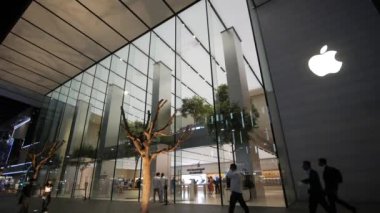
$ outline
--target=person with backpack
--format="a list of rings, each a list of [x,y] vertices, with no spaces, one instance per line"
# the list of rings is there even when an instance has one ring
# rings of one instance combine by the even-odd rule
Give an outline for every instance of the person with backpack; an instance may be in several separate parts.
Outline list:
[[[325,199],[325,198],[319,177],[318,173],[311,167],[311,162],[309,161],[303,161],[302,167],[306,173],[307,174],[307,178],[300,181],[303,183],[309,185],[308,194],[309,192],[309,213],[316,213],[318,205],[322,206],[326,212],[330,213],[330,207]]]
[[[337,169],[333,167],[327,165],[327,160],[324,158],[319,158],[318,162],[319,166],[323,167],[323,178],[325,185],[325,191],[331,210],[332,213],[336,213],[337,212],[336,207],[336,203],[338,203],[350,210],[354,213],[356,213],[356,208],[353,206],[342,200],[338,197],[338,192],[339,184],[343,182],[343,178],[341,172]]]

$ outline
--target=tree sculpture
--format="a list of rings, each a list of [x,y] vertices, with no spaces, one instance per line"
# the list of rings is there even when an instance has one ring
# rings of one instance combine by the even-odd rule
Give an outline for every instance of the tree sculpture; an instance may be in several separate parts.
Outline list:
[[[192,116],[197,124],[203,124],[202,122],[208,117],[207,125],[210,135],[215,136],[215,132],[217,128],[222,143],[228,143],[233,141],[233,133],[236,137],[242,137],[241,140],[245,142],[250,138],[249,132],[250,134],[254,128],[257,128],[257,121],[259,114],[253,104],[250,109],[243,109],[235,103],[231,103],[228,91],[228,85],[223,84],[217,87],[216,93],[217,101],[215,105],[216,111],[217,121],[214,121],[212,114],[213,114],[212,106],[203,99],[197,96],[183,99],[183,103],[181,112],[185,118],[188,114]]]
[[[141,213],[149,213],[149,201],[152,181],[151,172],[151,165],[152,161],[156,159],[159,154],[167,153],[176,150],[181,144],[183,142],[188,139],[192,132],[192,126],[190,125],[181,130],[178,134],[177,138],[171,146],[154,151],[151,147],[158,137],[172,136],[165,131],[172,123],[176,115],[175,111],[165,125],[161,127],[157,127],[158,117],[160,111],[165,104],[167,100],[160,100],[157,107],[156,114],[151,122],[150,116],[150,112],[148,110],[148,118],[145,124],[142,132],[138,134],[132,132],[129,127],[125,115],[123,108],[121,107],[124,126],[126,132],[129,139],[133,144],[137,152],[142,159],[143,184],[143,188],[141,204]]]
[[[227,142],[232,142],[232,134],[235,134],[236,138],[240,136],[242,141],[247,142],[250,138],[249,132],[250,134],[253,129],[257,128],[257,119],[259,118],[259,114],[257,110],[253,104],[250,109],[241,108],[237,103],[231,102],[228,92],[228,85],[222,83],[217,89],[217,94],[216,94],[218,101],[216,105],[217,115],[218,113],[219,118],[216,122],[216,127],[219,131],[222,141]],[[215,126],[213,122],[208,123],[209,130],[211,133],[215,133]]]
[[[212,115],[213,110],[212,106],[205,101],[205,100],[200,97],[196,96],[191,97],[193,98],[184,98],[181,110],[182,115],[186,118],[189,113],[193,118],[196,124],[204,124],[205,122],[205,118],[206,118],[211,115]]]
[[[32,179],[35,180],[37,179],[41,170],[55,155],[58,149],[62,146],[65,141],[61,140],[63,141],[56,141],[51,143],[47,143],[45,144],[40,152],[35,152],[35,150],[28,152],[28,156],[31,160],[31,168],[29,168],[33,171],[32,175]]]

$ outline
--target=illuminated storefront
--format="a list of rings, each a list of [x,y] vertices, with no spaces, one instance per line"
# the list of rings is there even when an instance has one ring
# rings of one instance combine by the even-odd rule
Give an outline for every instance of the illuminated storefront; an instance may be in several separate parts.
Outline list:
[[[147,118],[147,110],[152,111],[152,100],[164,98],[170,103],[171,113],[178,112],[175,121],[171,128],[175,132],[192,123],[195,129],[192,137],[175,152],[159,157],[153,167],[152,173],[163,172],[169,180],[170,199],[178,203],[219,204],[227,202],[229,190],[226,190],[225,174],[232,162],[236,162],[239,168],[246,175],[244,195],[249,205],[278,206],[285,206],[285,197],[275,142],[273,135],[260,69],[256,53],[249,12],[246,1],[210,0],[212,1],[200,1],[117,51],[62,85],[47,95],[36,130],[35,141],[63,140],[68,141],[59,151],[57,164],[48,170],[48,176],[56,183],[56,197],[62,197],[133,201],[139,200],[141,179],[141,162],[124,132],[121,120],[120,105],[124,108],[128,120],[131,124],[144,123]],[[206,108],[201,113],[182,110],[193,107],[188,103],[197,99],[197,107]],[[157,93],[158,89],[167,93]],[[157,146],[165,145],[158,142]]]

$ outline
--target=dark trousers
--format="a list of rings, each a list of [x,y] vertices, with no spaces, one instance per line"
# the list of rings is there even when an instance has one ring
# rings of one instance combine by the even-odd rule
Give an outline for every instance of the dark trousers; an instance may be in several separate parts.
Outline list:
[[[48,195],[47,195],[41,200],[43,200],[42,205],[42,212],[49,210],[47,208],[51,200],[51,198],[50,194]]]
[[[337,194],[337,190],[327,190],[326,193],[327,198],[330,205],[331,211],[331,213],[335,213],[337,212],[336,207],[336,203],[340,204],[346,208],[350,210],[355,212],[355,207],[352,206],[346,202],[340,199]]]
[[[245,202],[243,198],[242,193],[233,192],[233,191],[231,192],[229,208],[229,213],[233,213],[235,208],[236,202],[238,201],[241,207],[244,209],[245,213],[249,213],[249,211],[248,207]]]
[[[319,204],[324,208],[326,212],[330,212],[330,207],[324,197],[323,193],[310,193],[309,198],[309,212],[312,213],[316,213],[318,204]]]
[[[167,190],[168,192],[168,188],[165,184],[163,193],[164,195],[164,201],[167,206],[168,203],[168,195]]]
[[[219,192],[219,184],[215,184],[215,194],[218,194]]]
[[[162,197],[161,196],[160,189],[158,188],[154,188],[153,199],[154,202],[156,202],[156,192],[158,194],[159,200],[161,203]]]
[[[18,212],[21,213],[28,213],[29,206],[30,202],[30,197],[28,197],[24,196],[21,201],[20,204],[21,204],[20,208]]]

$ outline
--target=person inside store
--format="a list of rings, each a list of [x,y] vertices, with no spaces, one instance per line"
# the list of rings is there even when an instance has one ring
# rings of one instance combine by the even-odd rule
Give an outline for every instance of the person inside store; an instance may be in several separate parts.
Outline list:
[[[173,195],[175,192],[175,187],[176,181],[174,176],[173,176],[170,182],[171,192]]]
[[[220,183],[220,179],[218,175],[217,177],[216,175],[214,183],[215,187],[215,194],[218,194],[219,192]]]
[[[341,172],[337,169],[333,167],[327,165],[327,160],[324,158],[320,158],[318,161],[319,166],[323,168],[323,177],[325,188],[324,192],[325,191],[331,210],[332,213],[336,213],[337,212],[336,207],[336,203],[337,203],[352,211],[354,213],[356,213],[356,208],[353,206],[342,200],[338,197],[338,192],[339,184],[343,182],[343,178]]]
[[[237,171],[237,167],[234,163],[230,165],[230,169],[227,173],[226,176],[230,181],[230,187],[231,193],[230,198],[229,209],[229,213],[233,213],[235,208],[236,202],[239,202],[240,206],[244,209],[245,213],[249,213],[249,210],[243,198],[242,191],[242,183],[241,178],[242,180],[242,175],[241,173]]]
[[[136,181],[136,188],[139,189],[140,189],[142,181],[141,178],[138,178]]]
[[[162,198],[160,199],[164,201],[167,206],[168,203],[168,196],[167,192],[168,186],[168,180],[165,176],[164,173],[161,173],[161,193],[160,191]]]
[[[47,212],[48,210],[48,206],[51,200],[51,195],[53,187],[52,181],[50,180],[48,180],[44,187],[44,189],[42,197],[42,212]]]
[[[156,194],[158,194],[159,200],[159,202],[162,202],[161,189],[160,191],[161,187],[161,181],[160,172],[157,172],[155,177],[153,179],[153,201],[156,202]]]
[[[209,195],[212,195],[214,191],[214,180],[212,176],[209,176],[208,179],[208,189]]]
[[[330,207],[325,199],[324,193],[321,184],[318,173],[314,170],[312,169],[310,161],[303,161],[302,167],[304,171],[305,171],[307,175],[306,179],[301,180],[302,183],[309,185],[308,194],[309,192],[309,212],[312,213],[316,213],[317,211],[318,204],[319,204],[324,208],[326,212],[330,212]]]

